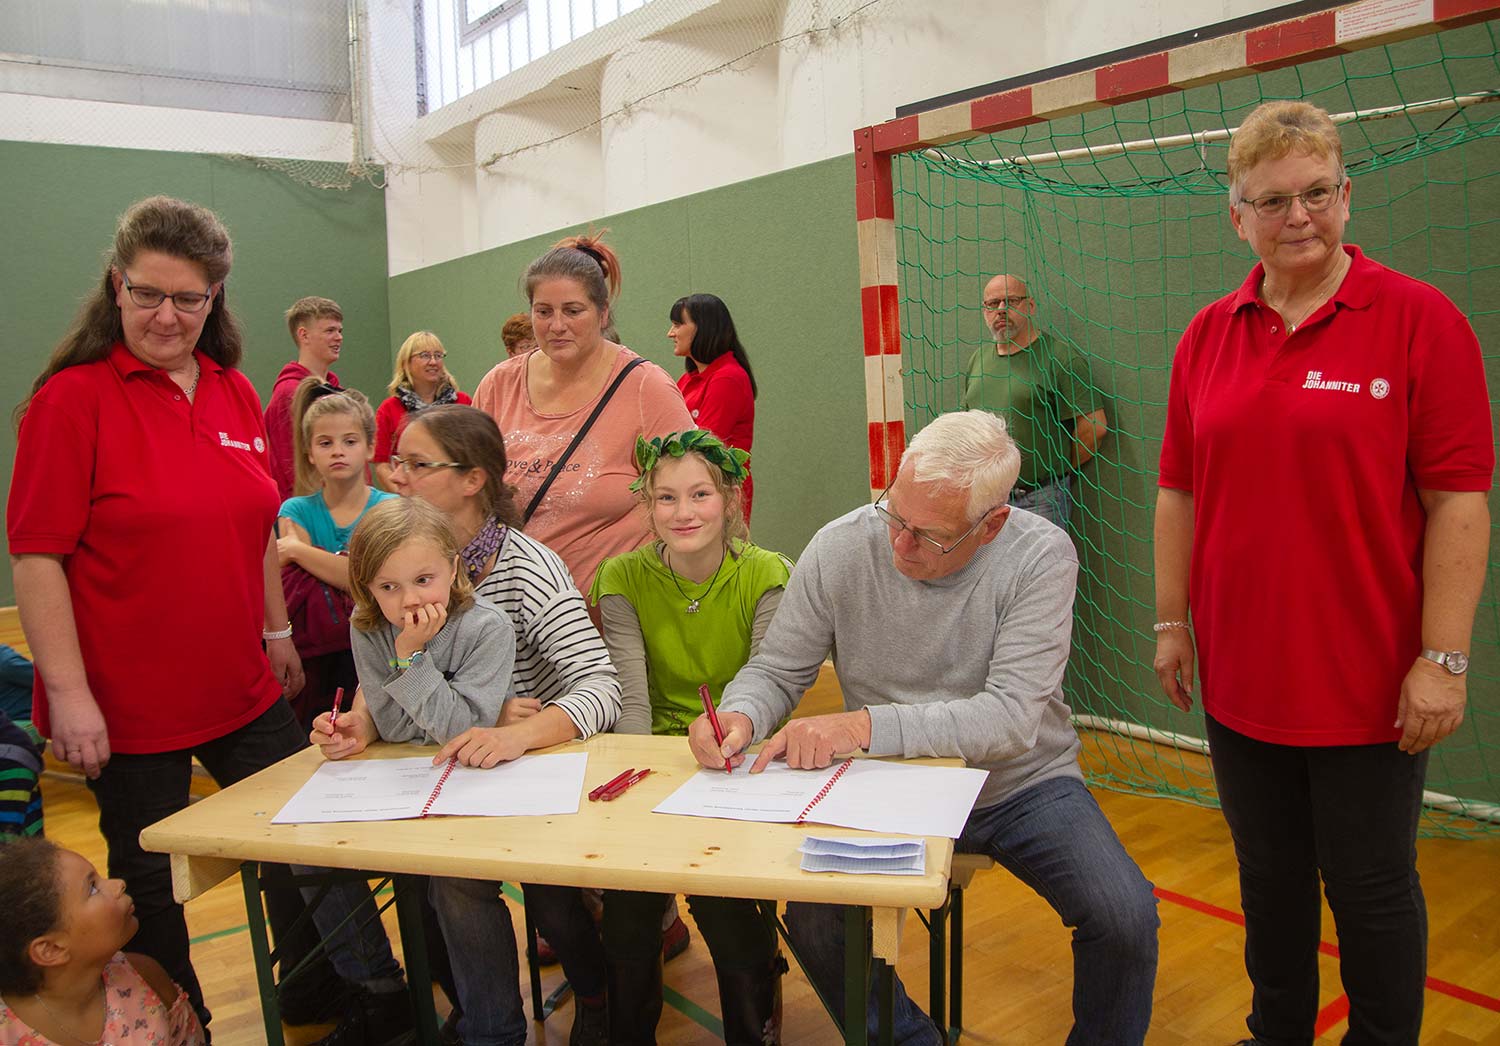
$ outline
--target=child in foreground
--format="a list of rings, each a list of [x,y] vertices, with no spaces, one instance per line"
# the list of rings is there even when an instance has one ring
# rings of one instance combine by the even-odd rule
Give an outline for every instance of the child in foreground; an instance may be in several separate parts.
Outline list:
[[[507,613],[475,595],[467,573],[460,568],[458,543],[447,516],[420,498],[400,498],[375,505],[357,525],[349,544],[349,573],[355,608],[351,641],[363,697],[362,707],[382,740],[445,745],[472,727],[494,725],[510,688],[516,637]],[[433,876],[427,890],[445,939],[456,985],[457,1031],[466,1046],[523,1046],[528,1026],[521,1005],[516,938],[498,882]],[[487,767],[522,753],[487,749],[466,754],[465,763]],[[333,727],[326,712],[314,722],[313,739],[334,741]]]
[[[0,910],[7,914],[0,928],[0,1046],[76,1046],[80,1043],[137,1043],[141,1046],[203,1046],[205,1033],[186,996],[153,958],[119,951],[137,930],[134,906],[122,880],[104,880],[83,856],[38,837],[17,839],[5,845],[0,863]]]
[[[727,445],[706,430],[697,429],[637,442],[636,460],[642,476],[633,487],[644,501],[657,542],[601,563],[590,595],[601,611],[604,637],[622,682],[623,708],[617,732],[683,736],[702,711],[698,690],[705,684],[715,696],[755,652],[776,609],[791,571],[785,558],[747,541],[742,501],[748,455]],[[780,976],[786,965],[777,952],[775,935],[751,900],[693,895],[688,903],[715,963],[726,1046],[760,1046],[780,1042]],[[662,1008],[661,915],[670,899],[659,894],[606,890],[603,935],[609,974],[611,1043],[652,1043]]]

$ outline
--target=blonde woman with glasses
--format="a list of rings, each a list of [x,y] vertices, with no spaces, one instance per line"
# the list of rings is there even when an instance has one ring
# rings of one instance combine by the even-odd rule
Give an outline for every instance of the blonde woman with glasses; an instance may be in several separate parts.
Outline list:
[[[1157,674],[1166,697],[1185,712],[1200,695],[1218,792],[1238,860],[1246,933],[1245,962],[1253,990],[1249,1044],[1312,1043],[1319,1004],[1320,893],[1326,893],[1340,943],[1340,975],[1351,1006],[1346,1043],[1416,1043],[1422,1018],[1427,929],[1414,848],[1429,750],[1456,730],[1464,717],[1468,647],[1486,564],[1490,528],[1486,494],[1494,466],[1490,411],[1479,344],[1465,315],[1438,289],[1380,264],[1344,240],[1353,192],[1338,129],[1324,111],[1303,102],[1270,102],[1254,110],[1235,133],[1228,153],[1228,218],[1260,261],[1235,291],[1202,309],[1186,328],[1173,361],[1155,521]]]
[[[390,459],[401,429],[408,415],[427,406],[446,404],[471,404],[471,397],[458,389],[457,380],[446,367],[446,352],[438,336],[430,331],[418,331],[409,336],[398,351],[392,379],[388,386],[388,398],[381,403],[376,413],[376,436],[373,462],[377,481],[383,489],[389,490],[392,470]]]

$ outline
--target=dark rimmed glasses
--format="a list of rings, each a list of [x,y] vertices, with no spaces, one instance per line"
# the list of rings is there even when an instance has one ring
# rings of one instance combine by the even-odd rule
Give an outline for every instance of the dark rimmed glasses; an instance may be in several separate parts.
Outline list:
[[[1012,295],[999,298],[985,300],[982,304],[985,311],[992,312],[997,312],[1003,309],[1016,309],[1029,300],[1029,295]]]
[[[964,534],[947,546],[919,530],[912,527],[888,508],[885,503],[893,482],[886,489],[875,503],[874,508],[878,516],[893,533],[906,532],[941,555],[950,554],[979,529],[980,525],[1000,506],[994,506],[984,512]]]
[[[194,292],[181,292],[170,294],[148,287],[140,287],[133,285],[126,273],[120,272],[122,282],[134,304],[142,309],[157,309],[166,299],[171,298],[175,310],[190,313],[195,313],[202,310],[211,298],[211,294],[202,294]]]

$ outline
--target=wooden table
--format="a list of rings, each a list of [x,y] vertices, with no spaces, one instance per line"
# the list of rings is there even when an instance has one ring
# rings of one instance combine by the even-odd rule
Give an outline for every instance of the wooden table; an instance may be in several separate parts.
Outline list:
[[[436,1023],[426,983],[417,898],[409,877],[433,875],[658,892],[831,903],[846,907],[847,927],[845,1042],[866,1043],[867,967],[873,955],[882,1010],[881,1039],[888,1042],[891,1025],[891,977],[907,908],[939,909],[947,899],[952,839],[928,837],[926,873],[920,877],[802,873],[797,848],[810,830],[823,835],[861,835],[855,830],[652,814],[651,809],[699,769],[684,738],[603,734],[548,750],[588,752],[585,792],[630,767],[650,767],[653,773],[612,803],[581,801],[577,815],[485,818],[459,817],[398,821],[273,826],[271,819],[323,761],[318,751],[305,750],[171,816],[141,832],[145,850],[170,853],[175,897],[185,903],[238,872],[245,881],[249,917],[269,1044],[283,1042],[271,976],[255,863],[263,861],[387,873],[395,876],[398,915],[422,1036],[432,1037]],[[416,746],[377,744],[360,758],[393,758],[433,752]],[[956,760],[921,760],[931,765],[959,765]]]

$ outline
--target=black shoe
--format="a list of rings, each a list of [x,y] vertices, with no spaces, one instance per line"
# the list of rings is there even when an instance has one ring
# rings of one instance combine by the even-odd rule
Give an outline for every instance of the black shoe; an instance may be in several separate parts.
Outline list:
[[[341,1018],[351,1007],[354,996],[352,988],[329,969],[327,976],[320,976],[320,970],[315,966],[286,985],[278,987],[278,1002],[283,1025],[293,1026],[331,1022]]]
[[[360,988],[332,1033],[316,1041],[315,1046],[405,1046],[415,1041],[415,1036],[409,995],[405,990],[376,994]]]
[[[574,1000],[575,1014],[569,1037],[569,1046],[608,1046],[610,1039],[606,1004],[588,1005],[575,995]]]

